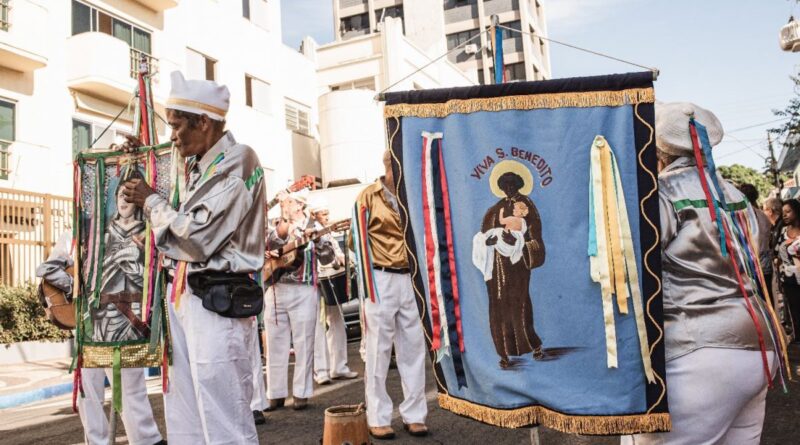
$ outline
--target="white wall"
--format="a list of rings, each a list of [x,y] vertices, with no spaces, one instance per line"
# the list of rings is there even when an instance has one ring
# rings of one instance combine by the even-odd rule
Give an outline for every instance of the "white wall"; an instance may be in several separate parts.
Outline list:
[[[185,70],[189,48],[216,60],[216,80],[228,87],[231,93],[231,104],[226,123],[238,141],[254,147],[266,169],[275,170],[269,179],[272,190],[292,179],[292,134],[285,126],[284,97],[290,97],[309,106],[313,122],[312,136],[316,137],[316,76],[314,63],[281,44],[280,1],[250,0],[251,21],[242,17],[241,2],[228,0],[181,0],[176,7],[158,13],[132,0],[81,0],[85,3],[151,32],[152,54],[158,59],[159,73],[152,83],[158,110],[163,114],[163,104],[169,93],[169,73],[175,69]],[[105,126],[124,105],[131,79],[125,76],[128,70],[126,48],[111,50],[123,42],[104,34],[71,36],[72,0],[14,0],[13,5],[21,11],[35,10],[41,16],[36,24],[36,37],[45,41],[43,45],[33,42],[32,47],[43,48],[46,67],[24,73],[5,70],[0,60],[0,100],[16,102],[16,133],[10,161],[13,171],[8,180],[0,180],[0,186],[60,195],[72,195],[72,119],[77,118]],[[269,108],[257,110],[245,105],[245,73],[270,84]],[[94,93],[100,100],[87,99],[94,106],[79,109],[69,87],[70,79],[75,88],[76,79],[83,96]],[[114,127],[130,131],[131,122],[124,117]],[[12,12],[12,26],[25,30],[23,21],[15,22]],[[163,124],[159,123],[162,142],[168,137]],[[0,32],[0,45],[7,38]],[[92,76],[96,84],[86,81]],[[114,90],[120,97],[112,98]]]

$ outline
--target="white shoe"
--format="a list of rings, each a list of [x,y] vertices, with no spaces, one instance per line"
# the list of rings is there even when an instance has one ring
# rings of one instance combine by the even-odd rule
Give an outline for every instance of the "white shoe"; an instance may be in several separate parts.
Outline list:
[[[323,377],[314,377],[315,382],[319,385],[326,385],[331,383],[331,379],[330,378],[326,376],[321,376]]]
[[[354,379],[358,377],[358,373],[354,371],[346,371],[346,372],[339,374],[331,374],[331,378],[335,380],[347,380]]]

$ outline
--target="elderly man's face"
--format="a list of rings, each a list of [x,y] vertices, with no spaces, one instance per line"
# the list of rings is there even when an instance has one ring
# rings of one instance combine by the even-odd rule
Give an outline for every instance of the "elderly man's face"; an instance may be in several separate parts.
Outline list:
[[[315,218],[321,225],[325,226],[328,224],[329,220],[329,211],[327,210],[321,210],[314,213]]]
[[[210,119],[203,114],[194,126],[187,118],[180,116],[172,110],[167,109],[167,120],[171,130],[170,140],[174,143],[181,156],[186,157],[204,154],[209,149],[207,133],[211,131]]]
[[[285,201],[286,211],[288,214],[290,219],[294,222],[302,220],[304,216],[304,204],[300,201],[293,198],[287,198]]]

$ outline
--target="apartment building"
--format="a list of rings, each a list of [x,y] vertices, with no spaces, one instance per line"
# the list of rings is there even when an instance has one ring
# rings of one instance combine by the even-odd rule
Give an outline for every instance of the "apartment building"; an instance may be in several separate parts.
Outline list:
[[[551,78],[549,43],[539,37],[547,37],[547,28],[542,0],[441,0],[441,10],[438,6],[440,0],[333,0],[335,37],[339,42],[379,32],[388,17],[403,19],[405,35],[418,46],[432,54],[441,54],[469,41],[464,47],[449,54],[448,58],[464,71],[474,76],[481,83],[493,83],[492,40],[486,33],[481,33],[491,25],[491,16],[497,15],[501,25],[526,32],[526,35],[503,29],[504,74],[507,81],[534,80]],[[480,37],[470,40],[479,33]]]
[[[313,151],[316,147],[316,92],[307,86],[316,84],[314,62],[281,43],[280,1],[249,0],[0,0],[0,187],[36,192],[69,195],[72,189],[71,163],[74,153],[91,147],[104,148],[131,131],[133,115],[129,106],[133,94],[138,61],[144,59],[155,74],[153,86],[157,112],[164,116],[163,104],[169,94],[169,72],[181,69],[187,78],[215,80],[228,86],[232,94],[227,126],[240,141],[252,145],[264,163],[269,185],[283,185],[303,169],[294,165],[294,152]],[[168,138],[164,123],[157,122],[161,142]]]
[[[180,69],[188,79],[212,79],[228,86],[232,97],[226,125],[240,142],[251,145],[260,156],[269,190],[273,192],[301,174],[321,175],[318,156],[316,71],[313,61],[281,43],[280,1],[264,0],[0,0],[0,284],[20,284],[33,277],[33,267],[45,258],[53,241],[71,226],[69,200],[57,197],[73,195],[72,159],[75,153],[91,148],[105,148],[133,130],[132,100],[139,61],[143,59],[155,74],[152,87],[158,115],[164,116],[164,105],[169,93],[169,73]],[[157,119],[159,141],[167,141],[168,133],[164,123]]]

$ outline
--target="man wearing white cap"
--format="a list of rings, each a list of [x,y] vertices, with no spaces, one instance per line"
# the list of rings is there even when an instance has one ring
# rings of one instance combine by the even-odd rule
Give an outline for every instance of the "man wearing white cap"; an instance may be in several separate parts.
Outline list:
[[[767,384],[756,326],[747,309],[747,300],[761,314],[757,306],[760,302],[750,281],[739,282],[731,263],[731,256],[738,257],[736,252],[723,253],[723,248],[730,249],[732,244],[721,240],[719,226],[710,216],[707,189],[718,202],[726,202],[729,211],[744,211],[754,220],[751,207],[741,192],[715,173],[709,147],[719,143],[723,135],[722,126],[712,112],[690,103],[666,103],[655,106],[656,139],[659,173],[659,196],[661,223],[662,271],[666,359],[667,393],[672,424],[671,432],[623,437],[622,442],[628,444],[759,444],[764,419]],[[767,360],[770,364],[775,358],[773,343],[766,339]],[[758,325],[766,332],[766,321],[757,314]],[[758,238],[758,227],[751,226],[753,240]],[[708,156],[704,156],[701,145],[706,145]],[[698,168],[697,157],[706,161]],[[716,213],[720,219],[727,211]]]
[[[319,384],[329,383],[331,379],[354,379],[359,375],[355,372],[350,370],[347,364],[347,342],[346,331],[343,314],[340,304],[347,300],[346,291],[348,277],[344,254],[335,238],[331,234],[327,234],[322,237],[326,242],[326,248],[317,256],[318,278],[318,285],[324,306],[325,318],[320,317],[316,327],[314,349],[314,379]],[[322,197],[315,197],[310,200],[309,211],[314,221],[315,229],[319,230],[324,228],[330,223],[328,202]]]
[[[298,260],[287,268],[266,279],[268,288],[265,294],[265,327],[267,335],[267,396],[269,400],[268,412],[282,407],[288,394],[288,372],[290,344],[293,345],[295,360],[293,382],[293,406],[295,410],[305,409],[313,391],[313,362],[315,329],[318,313],[318,295],[314,281],[316,277],[314,257],[325,244],[324,240],[313,243],[303,243],[297,248]],[[281,217],[269,232],[267,239],[267,248],[270,258],[279,258],[284,252],[283,247],[294,240],[303,238],[313,232],[313,224],[305,213],[308,191],[304,189],[281,198]]]
[[[253,326],[250,318],[233,318],[247,314],[247,302],[260,301],[260,286],[249,277],[262,269],[264,257],[265,190],[262,171],[257,155],[250,147],[237,143],[232,134],[224,129],[230,94],[227,87],[206,80],[185,80],[179,71],[171,75],[171,92],[166,104],[168,121],[175,149],[186,161],[186,177],[175,178],[179,190],[184,186],[176,209],[143,181],[133,180],[126,183],[123,192],[126,200],[142,207],[153,229],[157,248],[163,254],[168,272],[169,317],[172,357],[169,379],[169,391],[164,395],[168,440],[172,444],[258,443],[258,439],[250,407],[253,390],[250,355],[247,339]],[[216,304],[223,301],[231,303],[228,310]]]

